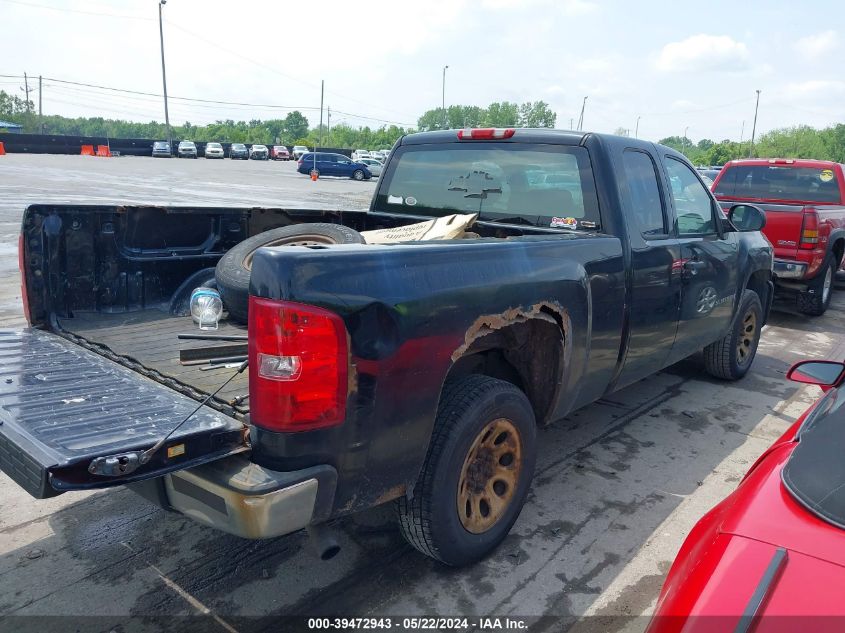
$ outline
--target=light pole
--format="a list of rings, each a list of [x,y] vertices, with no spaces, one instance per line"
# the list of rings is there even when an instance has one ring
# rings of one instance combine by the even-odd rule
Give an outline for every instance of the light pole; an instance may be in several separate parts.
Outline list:
[[[442,79],[442,103],[441,108],[443,112],[443,129],[446,129],[447,125],[447,117],[445,107],[445,86],[446,70],[450,67],[446,64],[443,68]]]
[[[682,140],[682,149],[686,147],[687,137],[687,132],[689,128],[689,126],[685,127],[685,128]]]
[[[641,117],[642,116],[638,116],[636,121],[635,132],[635,138],[638,138],[638,128]]]
[[[759,106],[759,102],[761,90],[757,89],[756,92],[757,95],[756,100],[755,111],[752,132],[751,141],[749,151],[749,157],[751,157],[753,153],[755,137],[756,129],[757,115]]]
[[[585,106],[586,101],[588,97],[586,95],[583,99],[581,112],[579,117],[578,130],[581,131],[583,130],[583,126]]]
[[[167,92],[166,77],[163,35],[162,7],[166,4],[167,0],[160,0],[158,6],[160,33],[161,56],[162,68],[163,91],[164,99],[165,119],[168,139],[168,143],[172,153],[172,135],[169,118]]]

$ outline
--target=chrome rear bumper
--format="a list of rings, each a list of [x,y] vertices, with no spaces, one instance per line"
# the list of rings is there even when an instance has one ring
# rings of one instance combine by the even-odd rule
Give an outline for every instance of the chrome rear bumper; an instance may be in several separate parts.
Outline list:
[[[252,463],[244,456],[234,456],[201,467],[173,473],[163,477],[167,504],[173,509],[201,523],[244,538],[259,539],[285,535],[327,519],[330,514],[338,475],[334,468],[326,465],[290,472],[271,471]]]

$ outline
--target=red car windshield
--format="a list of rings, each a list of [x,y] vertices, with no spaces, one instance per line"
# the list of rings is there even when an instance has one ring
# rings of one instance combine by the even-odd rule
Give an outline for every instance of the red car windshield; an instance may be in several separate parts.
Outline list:
[[[726,167],[714,190],[715,195],[736,198],[762,200],[779,200],[801,202],[830,203],[841,203],[840,190],[835,171],[829,168],[798,167],[787,165],[737,165]]]

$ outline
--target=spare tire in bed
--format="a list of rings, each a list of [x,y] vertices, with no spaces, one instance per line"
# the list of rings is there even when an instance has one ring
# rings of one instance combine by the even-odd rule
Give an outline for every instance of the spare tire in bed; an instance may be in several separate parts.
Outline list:
[[[239,243],[228,251],[218,262],[215,273],[218,290],[231,318],[242,323],[246,323],[248,314],[248,296],[252,257],[258,248],[269,246],[298,246],[336,244],[364,244],[365,240],[360,233],[346,226],[326,223],[306,223],[272,229],[253,236]]]

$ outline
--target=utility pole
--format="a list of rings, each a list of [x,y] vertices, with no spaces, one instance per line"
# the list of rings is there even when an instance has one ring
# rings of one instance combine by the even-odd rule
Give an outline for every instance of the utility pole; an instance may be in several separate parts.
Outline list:
[[[442,83],[442,103],[441,108],[443,112],[443,129],[447,129],[447,120],[448,122],[445,106],[445,86],[446,70],[450,67],[446,64],[443,68]]]
[[[636,121],[635,132],[635,138],[638,138],[638,130],[639,122],[641,118],[641,116],[638,116]]]
[[[579,119],[578,130],[581,131],[583,130],[584,114],[585,108],[585,104],[588,97],[586,95],[583,99],[582,103],[582,107]]]
[[[38,107],[39,121],[39,133],[42,134],[44,133],[43,117],[42,102],[42,76],[39,74],[38,81],[39,103]]]
[[[27,113],[31,113],[29,95],[30,91],[28,83],[28,77],[26,72],[24,73],[25,85],[25,90],[26,100],[25,102]]]
[[[160,40],[161,54],[162,70],[163,92],[164,100],[165,118],[168,140],[168,144],[172,153],[172,133],[169,120],[168,103],[166,79],[165,59],[163,37],[163,31],[162,8],[165,3],[166,5],[167,0],[160,0],[158,6],[160,33]]]
[[[321,99],[320,114],[319,137],[319,145],[322,150],[323,144],[323,115],[324,93],[324,80],[321,80]]]
[[[741,147],[744,137],[744,129],[745,121],[743,120],[742,122],[740,139],[739,142],[739,149],[741,153]]]
[[[689,126],[685,127],[685,128],[682,140],[682,149],[686,148],[687,140],[687,132],[689,128]]]
[[[327,106],[327,145],[331,146],[331,139],[330,135],[331,131],[331,113],[330,106]]]
[[[757,95],[756,100],[755,111],[752,132],[751,141],[749,151],[749,157],[751,157],[753,153],[754,144],[756,131],[756,127],[757,117],[759,105],[759,101],[761,90],[757,89],[756,92]]]

